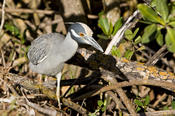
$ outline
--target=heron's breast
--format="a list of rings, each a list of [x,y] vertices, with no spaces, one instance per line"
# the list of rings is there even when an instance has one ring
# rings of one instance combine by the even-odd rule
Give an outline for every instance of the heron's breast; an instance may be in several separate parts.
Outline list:
[[[29,65],[30,69],[34,72],[42,74],[45,74],[50,76],[54,76],[60,72],[62,71],[64,64],[65,63],[58,63],[60,64],[56,63],[52,64],[52,62],[42,62],[36,65],[35,65],[30,62]]]

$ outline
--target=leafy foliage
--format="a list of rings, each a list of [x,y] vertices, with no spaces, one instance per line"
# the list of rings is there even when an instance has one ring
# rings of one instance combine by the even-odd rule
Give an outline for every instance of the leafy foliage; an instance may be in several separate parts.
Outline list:
[[[175,33],[174,29],[175,25],[174,18],[172,18],[172,14],[169,13],[173,13],[173,8],[171,12],[171,10],[168,6],[167,0],[153,0],[152,5],[155,9],[155,10],[152,8],[144,4],[140,4],[137,6],[139,10],[143,16],[145,23],[149,23],[149,25],[145,27],[143,36],[142,37],[142,43],[148,43],[153,40],[156,39],[156,41],[160,46],[164,45],[164,40],[167,47],[170,52],[175,52]],[[161,30],[166,30],[166,31],[165,35],[162,34]],[[174,7],[173,3],[170,3],[170,6]]]
[[[98,107],[95,111],[94,113],[90,113],[89,116],[96,116],[98,112],[101,112],[99,111],[104,112],[106,109],[107,105],[107,101],[106,100],[102,101],[103,100],[99,100],[97,101]]]
[[[138,98],[134,100],[134,103],[137,105],[136,110],[138,112],[142,109],[146,110],[146,109],[150,102],[150,97],[148,95],[144,98],[138,99],[140,98]]]
[[[20,43],[23,44],[27,41],[25,39],[26,33],[25,34],[26,31],[23,32],[25,33],[21,34],[19,29],[14,25],[10,23],[6,23],[4,26],[6,31],[13,35],[14,36],[20,39],[21,40]]]
[[[156,24],[152,24],[148,25],[144,30],[144,33],[142,37],[142,43],[149,43],[151,41],[151,37],[154,33],[155,32],[157,27]]]
[[[114,56],[121,57],[121,54],[119,48],[118,50],[116,46],[113,46],[112,51],[111,49],[111,54]]]
[[[136,51],[134,47],[130,48],[132,47],[126,48],[126,50],[123,54],[123,56],[122,54],[123,50],[119,48],[113,46],[112,51],[111,49],[111,54],[114,56],[120,57],[124,56],[122,57],[126,57],[125,58],[130,60],[134,54],[135,50]],[[133,33],[131,30],[127,29],[125,32],[125,37],[129,42],[130,43],[135,45],[141,42],[142,39],[141,36],[136,36],[139,30],[139,28],[136,28]],[[121,46],[122,46],[122,42],[120,45]],[[126,47],[124,44],[123,46]],[[126,42],[125,40],[124,42]]]
[[[160,0],[156,0],[156,8],[159,13],[163,19],[164,21],[165,22],[166,22],[169,14],[169,8],[168,10],[167,0],[161,0],[161,3]]]
[[[172,52],[175,52],[175,30],[171,28],[167,28],[167,32],[168,31],[165,38],[167,47],[168,47],[168,50]]]
[[[15,26],[11,24],[7,23],[4,25],[6,31],[10,32],[12,35],[19,37],[20,33],[19,29]]]
[[[140,4],[137,6],[139,10],[143,16],[144,19],[151,22],[155,23],[159,23],[164,25],[164,22],[153,9],[144,4]]]
[[[109,22],[107,18],[102,11],[99,15],[98,25],[102,31],[103,31],[104,35],[98,35],[98,37],[104,39],[108,39],[115,35],[116,33],[122,25],[122,18],[119,18],[114,25],[114,27],[111,22]]]

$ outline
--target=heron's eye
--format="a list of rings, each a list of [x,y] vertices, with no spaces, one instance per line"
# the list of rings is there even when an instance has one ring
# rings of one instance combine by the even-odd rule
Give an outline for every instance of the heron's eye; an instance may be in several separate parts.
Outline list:
[[[79,34],[82,38],[84,35],[84,34],[80,32]]]

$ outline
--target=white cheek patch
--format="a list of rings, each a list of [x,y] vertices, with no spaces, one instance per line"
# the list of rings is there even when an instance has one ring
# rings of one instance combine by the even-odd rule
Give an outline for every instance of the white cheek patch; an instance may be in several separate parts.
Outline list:
[[[74,36],[78,38],[80,38],[80,37],[72,28],[71,31],[73,35]]]

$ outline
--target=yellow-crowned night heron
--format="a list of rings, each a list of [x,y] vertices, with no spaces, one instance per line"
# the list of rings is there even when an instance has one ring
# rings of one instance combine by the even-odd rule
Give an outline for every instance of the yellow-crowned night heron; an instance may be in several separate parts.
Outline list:
[[[77,22],[77,23],[72,24],[69,28],[66,37],[58,33],[54,33],[46,34],[40,36],[33,41],[30,48],[28,52],[28,58],[30,62],[29,65],[30,69],[34,72],[40,73],[41,74],[45,74],[51,76],[56,76],[57,78],[57,91],[56,93],[59,106],[61,109],[60,100],[60,85],[61,75],[61,71],[63,68],[64,62],[66,62],[68,60],[75,54],[78,47],[78,43],[87,44],[92,46],[102,52],[103,52],[103,50],[99,44],[94,40],[92,36],[93,32],[92,31],[86,24]]]

